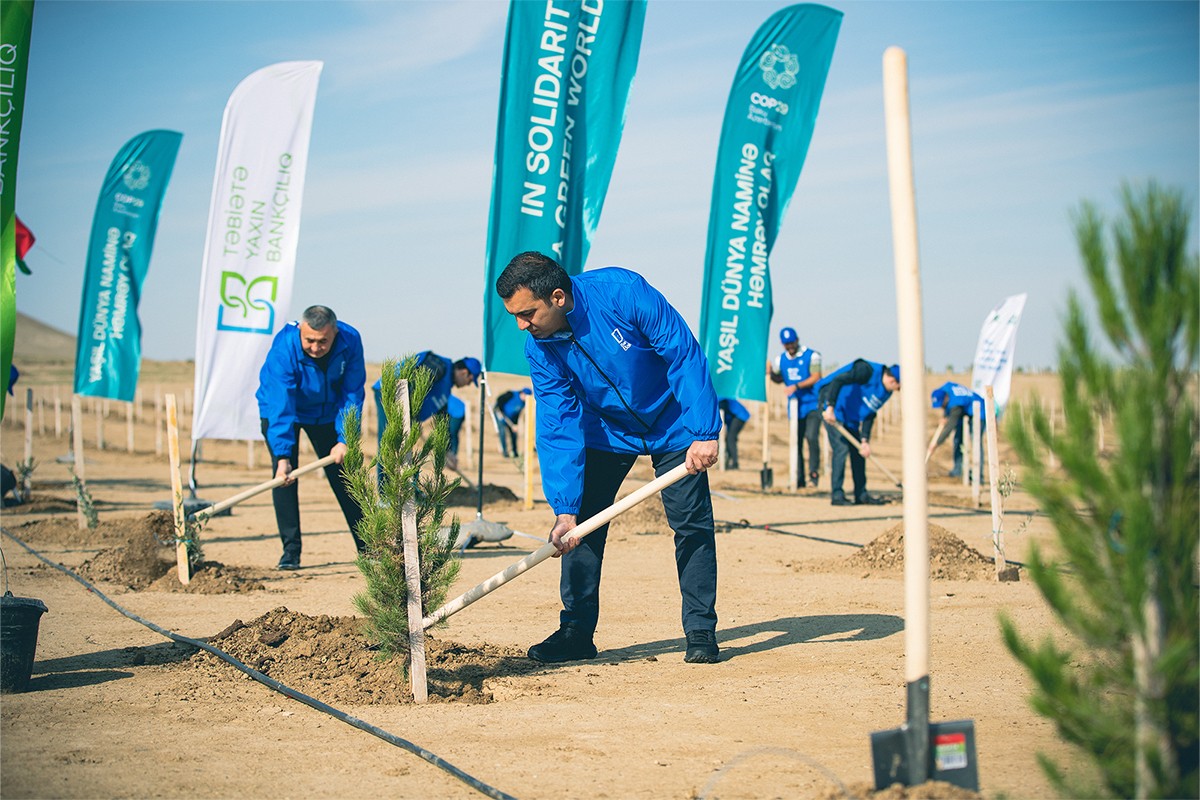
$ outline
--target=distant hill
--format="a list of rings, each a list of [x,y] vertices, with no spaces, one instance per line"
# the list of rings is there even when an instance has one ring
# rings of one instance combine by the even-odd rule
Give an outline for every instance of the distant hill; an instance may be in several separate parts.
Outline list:
[[[13,360],[19,367],[25,363],[40,362],[74,362],[76,351],[76,341],[75,337],[18,311],[17,315]]]

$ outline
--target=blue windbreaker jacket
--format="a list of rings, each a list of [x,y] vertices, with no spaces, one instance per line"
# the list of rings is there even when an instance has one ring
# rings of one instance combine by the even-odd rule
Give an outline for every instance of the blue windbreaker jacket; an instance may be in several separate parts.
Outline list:
[[[826,376],[815,385],[821,409],[830,404],[834,406],[836,419],[843,424],[852,424],[872,418],[892,394],[882,385],[884,364],[859,359]],[[868,438],[865,432],[863,438]]]
[[[453,362],[449,359],[427,350],[416,355],[417,365],[426,367],[433,375],[433,380],[416,417],[416,422],[423,422],[437,413],[447,410],[453,386]],[[377,403],[379,403],[382,389],[382,379],[380,378],[371,386]],[[399,376],[404,361],[397,361],[394,372]]]
[[[961,406],[968,417],[973,415],[976,402],[982,409],[984,405],[984,398],[967,387],[955,382],[947,382],[931,393],[932,409],[943,408],[946,414],[952,408]]]
[[[356,408],[361,417],[366,374],[361,337],[355,328],[339,319],[337,335],[331,348],[326,369],[322,370],[302,349],[298,322],[290,322],[276,335],[260,372],[260,385],[256,393],[260,416],[268,421],[267,436],[271,451],[277,457],[293,455],[294,425],[335,423],[339,442],[344,442],[343,416],[349,408]]]
[[[544,494],[556,514],[578,513],[582,497],[585,448],[632,454],[659,454],[687,449],[693,442],[717,440],[721,425],[707,361],[696,339],[678,312],[637,273],[611,266],[572,277],[573,308],[566,316],[571,329],[542,340],[529,335],[525,349],[538,406],[536,426]]]

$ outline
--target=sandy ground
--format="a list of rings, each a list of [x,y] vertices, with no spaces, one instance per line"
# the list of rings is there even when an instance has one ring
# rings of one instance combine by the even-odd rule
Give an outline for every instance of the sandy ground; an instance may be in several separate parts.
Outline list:
[[[742,436],[743,470],[712,473],[716,518],[726,522],[718,536],[720,664],[684,664],[671,536],[649,509],[638,509],[610,535],[596,660],[559,666],[521,665],[481,677],[478,702],[369,703],[338,708],[430,751],[491,786],[520,798],[837,797],[845,785],[860,793],[872,783],[870,732],[898,727],[905,718],[904,587],[902,573],[853,563],[850,557],[900,523],[901,505],[832,507],[824,477],[818,489],[786,492],[785,422],[773,421],[775,488],[759,491],[760,428],[753,422]],[[29,691],[0,699],[0,794],[6,797],[474,797],[476,791],[423,760],[253,681],[230,667],[206,661],[107,606],[85,588],[3,537],[9,589],[46,604]],[[1068,763],[1073,756],[1028,704],[1029,681],[1002,645],[996,617],[1003,612],[1039,639],[1054,623],[1031,581],[998,582],[983,576],[932,582],[930,663],[932,720],[974,720],[983,797],[1051,797],[1035,759],[1039,750]],[[128,611],[185,636],[205,638],[283,607],[300,616],[354,616],[351,598],[364,584],[352,561],[354,547],[323,477],[301,480],[305,551],[302,571],[274,572],[280,550],[268,493],[247,501],[203,529],[204,556],[258,578],[263,589],[197,594],[99,581],[96,586]],[[155,379],[184,394],[183,365],[144,372],[148,411],[134,427],[135,453],[126,452],[124,407],[114,403],[106,423],[107,449],[97,451],[94,416],[85,425],[87,482],[105,525],[141,525],[154,503],[170,496],[167,459],[156,454],[153,403]],[[516,657],[556,628],[558,564],[551,560],[454,616],[435,638]],[[42,502],[3,509],[2,527],[54,561],[75,569],[114,546],[113,537],[68,541],[38,532],[38,524],[54,518],[72,519],[66,431],[56,439],[49,398],[34,422],[34,492]],[[990,557],[991,515],[974,507],[961,483],[943,477],[950,458],[946,445],[932,461],[930,521]],[[207,442],[198,474],[201,498],[217,501],[268,478],[262,447],[251,470],[245,443]],[[475,585],[538,546],[520,535],[467,551],[455,593]],[[1021,561],[1031,541],[1048,542],[1053,532],[1020,489],[1005,501],[1008,556]],[[513,501],[485,506],[484,517],[541,538],[552,518],[539,495],[532,511]],[[486,481],[522,494],[523,481],[513,462],[501,463],[489,431]],[[10,411],[0,432],[0,455],[9,466],[23,458],[23,414]],[[898,413],[874,442],[883,464],[900,473]],[[59,372],[26,367],[22,380],[47,399]],[[1014,396],[1053,389],[1049,377],[1017,376]],[[651,479],[648,465],[637,466],[625,491]],[[871,488],[885,494],[889,481],[869,467]],[[464,522],[476,517],[473,504],[453,509]],[[1016,470],[1011,454],[1001,447],[1003,469]]]

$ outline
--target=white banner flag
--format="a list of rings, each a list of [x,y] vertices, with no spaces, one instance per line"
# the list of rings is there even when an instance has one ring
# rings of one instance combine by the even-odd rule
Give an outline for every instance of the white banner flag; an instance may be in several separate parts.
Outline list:
[[[984,386],[992,386],[998,415],[1001,413],[1009,398],[1017,332],[1027,295],[1023,293],[1007,298],[988,314],[982,327],[973,364],[972,390],[980,396],[984,396]]]
[[[259,372],[275,334],[286,322],[292,289],[308,151],[318,81],[323,65],[319,60],[276,63],[250,74],[234,90],[224,112],[202,269],[196,343],[193,442],[204,438],[254,440],[262,436],[255,394]]]

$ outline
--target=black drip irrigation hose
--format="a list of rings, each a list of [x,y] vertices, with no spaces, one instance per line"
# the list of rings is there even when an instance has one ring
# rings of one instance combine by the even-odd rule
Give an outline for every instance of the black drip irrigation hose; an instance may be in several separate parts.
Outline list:
[[[473,789],[496,800],[516,800],[516,798],[479,780],[432,752],[404,739],[302,693],[261,673],[221,650],[207,643],[165,629],[123,608],[78,574],[61,564],[50,560],[5,529],[0,527],[2,533],[44,563],[65,573],[119,613],[169,639],[204,650],[218,657],[264,685],[290,698],[414,754],[461,781]]]

